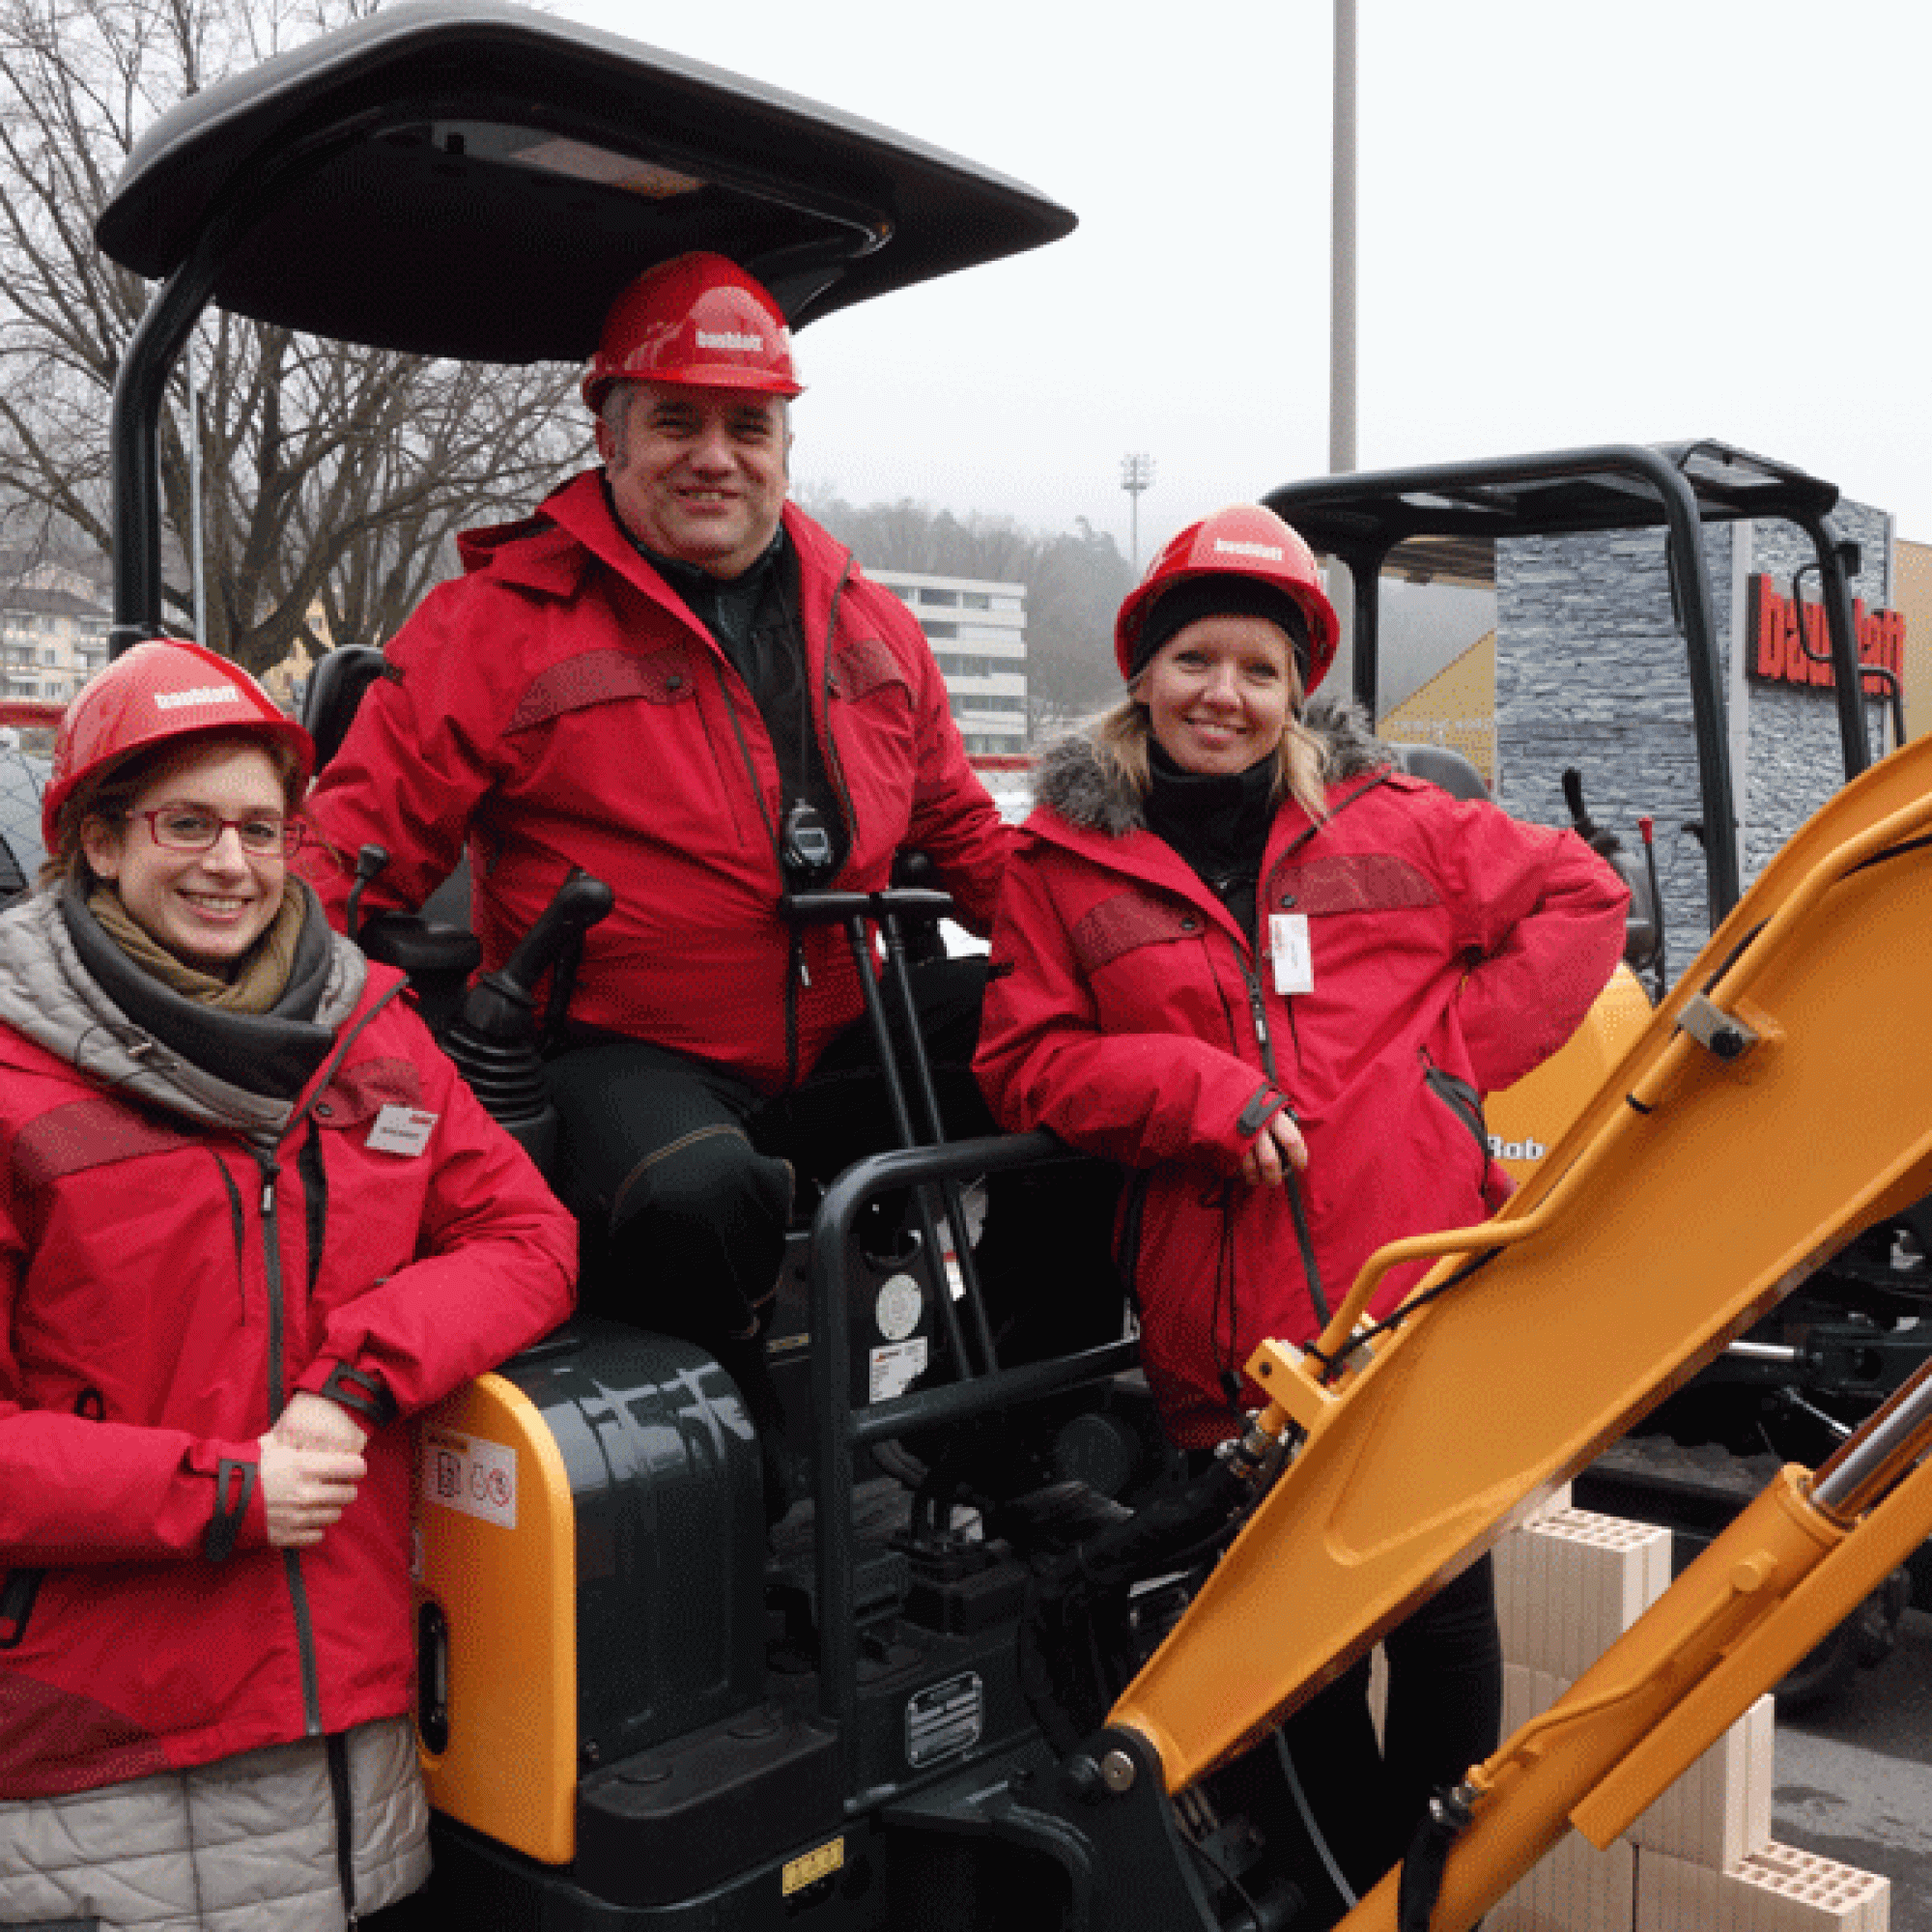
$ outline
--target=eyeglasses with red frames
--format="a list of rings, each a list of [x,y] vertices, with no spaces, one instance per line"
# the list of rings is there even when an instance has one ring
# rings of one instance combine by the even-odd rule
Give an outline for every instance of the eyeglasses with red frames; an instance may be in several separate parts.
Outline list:
[[[175,851],[205,852],[213,848],[227,829],[235,830],[243,852],[251,857],[294,857],[305,840],[305,822],[272,813],[258,813],[232,819],[202,808],[186,805],[169,805],[155,809],[128,811],[126,817],[145,819],[156,845]]]

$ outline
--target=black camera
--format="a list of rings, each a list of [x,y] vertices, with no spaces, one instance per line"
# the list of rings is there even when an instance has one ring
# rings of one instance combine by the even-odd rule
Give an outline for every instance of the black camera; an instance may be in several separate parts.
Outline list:
[[[792,886],[809,890],[827,883],[836,865],[832,837],[821,813],[812,805],[801,800],[792,806],[784,820],[781,852],[782,865]]]

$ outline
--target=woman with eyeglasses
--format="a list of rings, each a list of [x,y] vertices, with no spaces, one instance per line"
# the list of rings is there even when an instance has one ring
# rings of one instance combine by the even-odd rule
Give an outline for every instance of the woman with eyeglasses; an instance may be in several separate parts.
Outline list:
[[[43,814],[49,859],[36,895],[0,917],[0,1922],[333,1932],[416,1889],[427,1873],[426,1820],[412,1733],[409,1415],[543,1334],[569,1313],[576,1231],[520,1149],[481,1109],[401,997],[401,980],[330,931],[311,892],[288,873],[314,749],[243,671],[197,645],[155,640],[132,648],[84,688],[62,719]]]

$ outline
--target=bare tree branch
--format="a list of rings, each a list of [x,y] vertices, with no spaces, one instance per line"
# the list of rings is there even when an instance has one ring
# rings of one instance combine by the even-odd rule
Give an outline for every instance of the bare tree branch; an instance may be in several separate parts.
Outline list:
[[[452,536],[465,526],[521,512],[582,455],[588,428],[575,401],[575,371],[466,366],[322,341],[223,313],[210,313],[189,347],[199,410],[209,644],[258,671],[281,660],[297,642],[383,641],[452,561]],[[373,0],[0,0],[0,513],[12,536],[23,524],[106,550],[109,540],[108,402],[116,370],[152,290],[94,249],[92,227],[134,141],[155,117],[183,98],[319,32],[377,11]],[[187,564],[192,518],[187,374],[179,370],[161,436],[165,606],[185,623],[193,603]]]

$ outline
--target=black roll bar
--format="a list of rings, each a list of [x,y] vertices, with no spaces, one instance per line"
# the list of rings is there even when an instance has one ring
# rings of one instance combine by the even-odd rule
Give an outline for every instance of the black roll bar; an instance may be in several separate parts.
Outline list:
[[[1003,1369],[852,1410],[849,1382],[849,1292],[845,1265],[860,1210],[879,1193],[929,1183],[949,1183],[1029,1166],[1067,1165],[1090,1160],[1044,1132],[957,1141],[942,1148],[897,1151],[863,1159],[837,1178],[820,1205],[811,1235],[810,1278],[812,1390],[817,1426],[815,1484],[819,1709],[840,1730],[849,1770],[856,1744],[857,1649],[853,1506],[855,1450],[906,1434],[959,1422],[1112,1377],[1137,1366],[1140,1350],[1132,1339],[1113,1342],[1055,1360]]]
[[[1514,532],[1497,511],[1507,506],[1512,487],[1579,476],[1623,478],[1655,497],[1662,510],[1680,585],[1706,834],[1709,910],[1714,928],[1741,893],[1737,816],[1724,727],[1721,668],[1710,619],[1712,596],[1696,498],[1678,465],[1657,449],[1632,444],[1321,479],[1270,492],[1264,500],[1319,549],[1325,549],[1348,563],[1355,588],[1354,677],[1357,700],[1372,708],[1377,696],[1376,585],[1388,554],[1405,538],[1435,529],[1464,529],[1493,535],[1537,534],[1532,520]],[[1347,528],[1350,501],[1378,505],[1397,496],[1439,500],[1441,511],[1420,504],[1406,524],[1365,515],[1352,540]],[[1304,501],[1319,500],[1324,513],[1319,525],[1297,514]]]
[[[1704,522],[1780,519],[1803,530],[1817,552],[1831,644],[1845,773],[1853,778],[1871,761],[1844,549],[1826,518],[1839,498],[1835,486],[1792,468],[1709,440],[1665,445],[1613,444],[1449,465],[1316,478],[1272,490],[1262,498],[1320,551],[1347,565],[1353,588],[1353,694],[1375,715],[1378,701],[1379,577],[1392,552],[1414,537],[1487,543],[1513,537],[1588,533],[1663,526],[1678,622],[1685,639],[1700,779],[1710,922],[1718,924],[1742,892],[1735,791],[1726,734],[1722,669],[1712,619],[1713,594],[1700,536]]]

